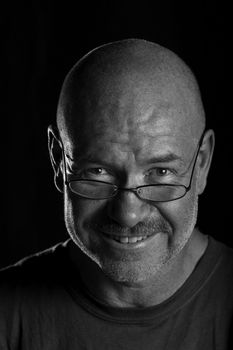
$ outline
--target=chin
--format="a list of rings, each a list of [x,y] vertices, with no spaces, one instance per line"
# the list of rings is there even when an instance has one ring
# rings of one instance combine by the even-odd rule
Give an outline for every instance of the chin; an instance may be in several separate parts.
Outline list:
[[[151,281],[167,262],[169,259],[168,255],[161,258],[155,262],[150,260],[152,259],[147,259],[147,261],[136,261],[132,262],[126,261],[110,261],[109,259],[105,259],[99,263],[100,268],[105,275],[109,278],[115,282],[126,284],[134,285],[141,284],[145,284],[146,281]]]

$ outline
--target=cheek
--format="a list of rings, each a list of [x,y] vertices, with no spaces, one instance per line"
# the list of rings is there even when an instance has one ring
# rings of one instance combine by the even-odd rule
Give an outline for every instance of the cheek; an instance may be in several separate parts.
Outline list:
[[[194,220],[196,215],[197,205],[197,197],[194,193],[190,192],[184,197],[178,200],[170,202],[164,203],[161,206],[160,211],[163,216],[170,224],[173,228],[174,232],[178,231],[182,231],[186,229]]]
[[[95,217],[99,217],[101,212],[102,212],[105,205],[104,201],[98,201],[81,198],[71,193],[66,192],[64,197],[65,215],[67,221],[72,222],[73,227],[78,227],[83,226],[84,222],[89,222],[95,220]]]

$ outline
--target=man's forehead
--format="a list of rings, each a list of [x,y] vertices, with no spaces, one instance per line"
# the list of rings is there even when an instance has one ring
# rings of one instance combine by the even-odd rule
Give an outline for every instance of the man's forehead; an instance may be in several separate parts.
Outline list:
[[[172,130],[180,128],[184,130],[187,127],[194,132],[197,126],[194,116],[195,111],[189,102],[187,97],[167,85],[163,86],[154,84],[153,86],[147,86],[147,81],[140,82],[135,86],[124,83],[121,90],[113,84],[107,89],[103,87],[101,91],[93,86],[93,90],[84,92],[81,99],[79,98],[72,111],[73,115],[71,119],[70,132],[75,138],[91,138],[95,135],[104,133],[112,137],[119,137],[123,134],[125,135],[133,133],[142,132],[153,137],[158,133],[164,132],[164,127]]]
[[[196,133],[197,124],[195,120],[191,106],[187,106],[187,101],[183,100],[182,94],[176,92],[174,88],[170,89],[166,84],[157,89],[157,85],[149,86],[145,82],[139,82],[136,87],[131,86],[127,91],[128,84],[123,85],[121,90],[111,85],[111,90],[103,89],[101,94],[100,90],[94,89],[90,95],[84,94],[82,102],[78,104],[77,109],[73,111],[72,125],[70,127],[71,144],[70,145],[72,156],[78,155],[80,158],[80,153],[96,153],[96,150],[103,155],[109,150],[119,152],[134,152],[135,155],[142,157],[151,150],[153,152],[158,151],[161,147],[165,152],[165,148],[176,146],[180,148],[186,139],[190,141]]]
[[[161,88],[159,92],[155,92],[153,88],[146,91],[138,86],[136,90],[124,91],[119,92],[114,89],[110,93],[105,91],[94,96],[88,96],[82,99],[81,103],[77,104],[77,108],[73,110],[72,125],[72,133],[79,132],[81,128],[83,132],[96,132],[104,130],[108,130],[108,132],[115,130],[134,132],[139,128],[145,129],[146,128],[156,130],[161,124],[169,122],[171,124],[182,124],[188,121],[190,128],[195,122],[193,115],[193,110],[187,106],[187,103],[173,91],[165,91]]]
[[[101,109],[97,108],[92,111],[86,111],[86,117],[81,119],[84,121],[81,124],[77,119],[77,123],[73,123],[71,131],[73,146],[93,140],[97,141],[101,139],[104,142],[112,142],[125,144],[140,143],[157,142],[157,139],[169,135],[178,138],[185,136],[186,129],[189,138],[195,136],[195,124],[193,125],[179,106],[162,99],[158,99],[154,104],[150,103],[138,105],[133,104],[122,107],[116,104],[112,106]]]
[[[157,127],[153,128],[146,128],[140,127],[136,130],[128,131],[124,132],[123,129],[119,134],[118,130],[112,130],[110,134],[106,129],[92,134],[92,137],[88,138],[84,137],[80,138],[76,138],[68,145],[70,146],[68,152],[73,159],[86,159],[92,161],[101,159],[110,159],[113,157],[120,159],[126,158],[132,154],[140,162],[146,161],[154,156],[159,158],[169,154],[173,154],[185,159],[190,150],[191,151],[194,143],[192,137],[177,127],[174,122],[173,126],[167,127],[162,123],[157,121]]]

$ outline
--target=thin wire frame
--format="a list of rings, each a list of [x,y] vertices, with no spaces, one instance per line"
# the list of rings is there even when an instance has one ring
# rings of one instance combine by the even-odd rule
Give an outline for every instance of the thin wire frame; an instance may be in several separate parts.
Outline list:
[[[88,180],[73,180],[68,183],[70,190],[74,193],[82,197],[89,199],[107,199],[112,198],[117,195],[118,191],[129,191],[133,192],[142,199],[146,200],[155,201],[155,197],[159,198],[159,192],[154,196],[152,195],[153,189],[159,189],[163,191],[167,189],[170,193],[173,189],[180,194],[172,197],[175,199],[180,198],[185,195],[186,191],[186,187],[183,185],[175,185],[157,184],[145,185],[134,188],[122,188],[110,183],[100,181],[96,180],[92,180],[86,179]],[[160,200],[156,199],[156,202],[169,201],[169,199],[162,199]],[[160,197],[163,198],[170,198],[161,192]],[[78,189],[79,186],[85,186],[85,185],[89,187],[85,190],[83,188]],[[100,192],[98,195],[98,184]],[[91,185],[93,185],[93,190],[92,192]],[[150,195],[146,195],[145,193],[146,192]],[[151,191],[148,190],[151,189]]]
[[[126,188],[118,187],[117,185],[102,181],[86,179],[77,179],[68,181],[67,176],[66,164],[64,146],[61,140],[60,140],[62,148],[63,159],[64,169],[65,181],[65,185],[69,187],[72,192],[81,197],[88,199],[100,200],[113,198],[117,195],[119,191],[129,191],[135,193],[140,199],[147,200],[155,202],[168,202],[176,200],[184,197],[191,188],[194,171],[196,163],[199,153],[204,137],[205,133],[205,128],[197,145],[197,149],[191,173],[189,184],[188,186],[181,184],[154,184],[144,185],[132,188]],[[143,197],[139,192],[145,188],[149,188],[152,187],[163,188],[176,189],[183,189],[183,193],[171,199],[161,200],[150,199]],[[95,184],[104,185],[108,186],[109,190],[112,189],[112,194],[107,196],[103,196],[99,197],[82,194],[74,190],[74,183],[85,183],[90,183]]]

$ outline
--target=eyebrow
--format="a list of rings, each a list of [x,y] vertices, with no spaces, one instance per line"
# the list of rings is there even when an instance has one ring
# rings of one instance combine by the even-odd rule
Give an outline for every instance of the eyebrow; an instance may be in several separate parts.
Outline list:
[[[178,161],[183,164],[185,164],[184,160],[179,156],[173,153],[169,153],[162,155],[154,156],[146,160],[146,163],[150,163],[148,164],[155,163],[165,163],[174,161]]]

